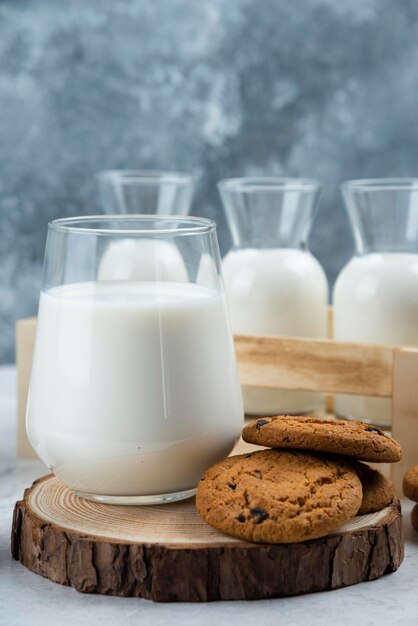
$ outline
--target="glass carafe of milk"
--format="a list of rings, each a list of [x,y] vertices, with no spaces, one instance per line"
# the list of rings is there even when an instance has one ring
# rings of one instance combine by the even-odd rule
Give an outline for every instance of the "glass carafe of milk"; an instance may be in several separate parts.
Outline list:
[[[146,170],[109,170],[98,173],[97,177],[101,206],[107,214],[175,215],[187,215],[190,209],[195,181],[191,173]],[[104,280],[153,280],[158,278],[185,281],[186,274],[183,260],[171,242],[158,240],[143,241],[128,238],[110,242],[108,248],[103,256],[99,270],[99,279]],[[162,273],[160,277],[155,276],[155,267]],[[158,256],[159,264],[154,262]]]
[[[328,288],[325,274],[320,264],[306,248],[306,242],[320,194],[320,187],[315,180],[261,177],[223,180],[218,184],[233,241],[233,247],[223,259],[223,271],[233,330],[236,334],[259,335],[278,335],[319,338],[326,338]],[[323,405],[323,396],[318,393],[242,387],[246,415],[300,414],[314,411]]]
[[[372,179],[348,181],[342,185],[342,191],[356,243],[356,255],[343,269],[336,282],[334,290],[334,334],[336,339],[358,342],[418,345],[418,179]],[[392,404],[390,399],[353,396],[338,396],[334,399],[337,416],[360,419],[390,429],[392,416]]]

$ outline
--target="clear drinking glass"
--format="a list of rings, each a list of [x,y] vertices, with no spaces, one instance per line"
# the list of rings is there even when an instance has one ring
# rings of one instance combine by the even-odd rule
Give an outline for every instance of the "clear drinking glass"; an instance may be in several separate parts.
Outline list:
[[[35,346],[27,410],[27,429],[31,443],[41,458],[63,483],[83,497],[109,503],[138,504],[177,500],[191,496],[204,469],[230,453],[242,430],[243,412],[232,336],[222,282],[220,260],[215,223],[204,218],[139,216],[93,216],[54,220],[49,224]],[[103,256],[114,241],[133,241],[147,245],[149,278],[145,280],[100,279],[100,267]],[[177,251],[183,263],[183,279],[174,281],[164,274],[164,262],[158,253],[152,254],[153,243],[169,242]]]
[[[327,336],[327,303],[328,289],[326,276],[320,264],[307,249],[306,243],[320,194],[320,186],[316,181],[307,179],[267,178],[226,179],[218,184],[233,241],[233,249],[223,258],[223,271],[233,331],[240,334],[265,335],[281,335],[322,338]],[[311,412],[323,406],[323,396],[317,393],[273,390],[250,387],[243,387],[244,409],[248,415],[297,414]]]
[[[101,205],[106,212],[113,214],[119,213],[142,214],[185,215],[189,214],[195,182],[193,175],[188,173],[140,170],[110,170],[101,172],[97,175]]]
[[[418,345],[418,179],[372,179],[347,181],[341,187],[356,243],[356,255],[341,271],[334,288],[334,334],[337,339],[358,342]],[[335,407],[337,415],[347,418],[360,419],[387,428],[391,428],[392,404],[390,399],[353,396],[336,396]]]

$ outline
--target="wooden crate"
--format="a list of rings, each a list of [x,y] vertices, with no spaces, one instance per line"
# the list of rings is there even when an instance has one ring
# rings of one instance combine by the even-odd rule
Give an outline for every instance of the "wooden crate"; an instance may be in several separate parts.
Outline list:
[[[241,384],[269,389],[275,388],[302,391],[311,391],[372,396],[393,399],[393,418],[392,429],[393,435],[401,444],[404,450],[403,460],[391,468],[397,491],[401,493],[402,476],[407,469],[418,463],[418,348],[341,342],[330,339],[318,340],[283,337],[263,337],[235,336],[235,342]],[[25,429],[25,410],[36,323],[35,317],[17,322],[18,405],[18,455],[25,457],[35,455],[27,439]]]

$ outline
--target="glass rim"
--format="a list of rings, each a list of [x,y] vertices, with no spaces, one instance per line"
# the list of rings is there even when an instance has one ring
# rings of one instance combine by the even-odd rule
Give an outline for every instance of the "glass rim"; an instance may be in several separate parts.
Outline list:
[[[319,192],[323,186],[316,179],[308,178],[286,177],[264,176],[255,176],[253,177],[242,177],[223,179],[217,182],[218,189],[222,191],[248,193],[259,192],[282,191],[313,192]]]
[[[196,180],[196,176],[190,172],[156,170],[134,169],[115,169],[99,171],[96,175],[99,179],[123,183],[128,182],[133,184],[138,183],[145,185],[153,185],[163,183],[181,185],[187,185],[191,184]]]
[[[380,178],[360,179],[356,179],[345,181],[341,184],[341,188],[342,192],[363,192],[365,193],[373,191],[407,191],[418,190],[418,178],[408,177],[396,177],[394,178]]]
[[[55,219],[48,223],[48,230],[58,232],[84,234],[107,235],[123,235],[128,236],[135,235],[150,236],[169,235],[173,236],[190,235],[199,235],[211,233],[216,230],[216,221],[202,217],[186,216],[135,214],[113,214],[111,215],[95,215],[79,216]],[[148,224],[161,222],[164,223],[170,222],[180,224],[180,227],[164,228],[119,228],[87,227],[82,225],[86,223],[93,223],[104,224],[113,220],[121,221],[126,223],[133,222],[144,224]]]

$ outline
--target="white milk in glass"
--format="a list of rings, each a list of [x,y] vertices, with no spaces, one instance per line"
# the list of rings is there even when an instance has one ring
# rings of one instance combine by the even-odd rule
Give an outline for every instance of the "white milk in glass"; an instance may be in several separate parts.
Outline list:
[[[374,253],[354,258],[348,263],[339,276],[334,289],[334,334],[336,339],[349,341],[411,345],[418,345],[418,254],[400,253]],[[392,405],[391,399],[350,396],[336,396],[335,407],[337,413],[344,416],[349,416],[383,425],[391,425]]]
[[[223,260],[223,273],[231,319],[234,333],[252,335],[284,335],[298,337],[325,338],[327,329],[327,301],[328,289],[326,276],[320,264],[309,252],[293,248],[255,249],[236,249],[228,253]],[[323,401],[323,395],[309,392],[299,392],[243,387],[244,406],[247,414],[254,415],[309,412],[319,407]]]
[[[28,407],[28,429],[31,442],[41,457],[64,483],[83,493],[130,496],[178,492],[195,487],[205,469],[231,451],[242,428],[243,410],[232,339],[224,296],[217,291],[190,283],[138,281],[105,281],[67,285],[53,288],[41,294],[38,326]]]

